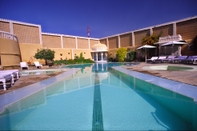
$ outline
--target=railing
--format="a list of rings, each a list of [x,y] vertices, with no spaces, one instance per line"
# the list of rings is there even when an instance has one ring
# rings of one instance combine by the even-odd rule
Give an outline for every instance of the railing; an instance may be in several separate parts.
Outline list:
[[[179,34],[177,35],[169,36],[159,37],[159,41],[160,43],[163,42],[164,43],[165,42],[174,41],[178,41],[182,40],[182,36]]]
[[[2,31],[0,31],[0,38],[3,38],[13,40],[18,42],[18,38],[14,35],[10,33]]]

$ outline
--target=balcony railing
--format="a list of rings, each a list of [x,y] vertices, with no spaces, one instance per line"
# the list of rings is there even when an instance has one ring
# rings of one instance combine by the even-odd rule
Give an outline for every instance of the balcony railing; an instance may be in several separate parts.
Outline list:
[[[18,38],[14,35],[10,33],[2,31],[0,31],[0,38],[3,38],[13,40],[18,42]]]

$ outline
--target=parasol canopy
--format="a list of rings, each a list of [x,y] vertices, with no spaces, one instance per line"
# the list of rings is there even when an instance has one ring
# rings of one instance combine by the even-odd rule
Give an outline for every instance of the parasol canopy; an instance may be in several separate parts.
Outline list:
[[[146,49],[155,48],[157,47],[149,45],[148,45],[145,45],[141,46],[137,48],[138,50],[141,49],[145,49],[145,63],[147,60],[147,53]]]
[[[153,48],[157,48],[154,46],[148,45],[144,45],[137,48],[138,49],[144,49]]]
[[[162,44],[162,46],[175,45],[183,45],[188,43],[185,42],[173,41],[169,41],[171,42],[168,42],[164,44]]]

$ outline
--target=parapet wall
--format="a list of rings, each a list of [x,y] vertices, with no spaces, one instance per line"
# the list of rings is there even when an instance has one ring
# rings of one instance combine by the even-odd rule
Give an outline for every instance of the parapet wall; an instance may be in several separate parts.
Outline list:
[[[142,39],[147,36],[149,36],[153,34],[163,36],[170,36],[180,34],[184,40],[188,43],[190,43],[197,35],[197,16],[193,16],[195,17],[192,17],[176,21],[166,23],[145,28],[131,31],[123,33],[105,37],[104,38],[100,38],[100,42],[101,44],[105,44],[110,52],[115,52],[114,50],[121,47],[125,47],[132,50],[136,50],[138,47],[143,45],[142,43]],[[182,55],[197,55],[195,52],[191,52],[188,47],[189,44],[182,46]],[[114,56],[115,56],[115,54],[111,54]]]
[[[13,35],[3,32],[0,32],[0,65],[3,67],[8,66],[19,65],[19,64],[21,60],[21,55],[18,40],[17,42],[17,37]]]
[[[104,37],[105,38],[100,38],[100,43],[107,45],[107,46],[109,49],[110,50],[115,48],[126,47],[138,47],[142,45],[142,39],[147,36],[149,36],[153,34],[162,36],[166,36],[170,35],[170,36],[179,34],[182,36],[183,40],[186,40],[187,42],[191,42],[191,41],[197,34],[197,16],[193,17],[180,20],[162,24],[160,25],[156,25],[149,27],[132,31],[127,32],[110,36]]]

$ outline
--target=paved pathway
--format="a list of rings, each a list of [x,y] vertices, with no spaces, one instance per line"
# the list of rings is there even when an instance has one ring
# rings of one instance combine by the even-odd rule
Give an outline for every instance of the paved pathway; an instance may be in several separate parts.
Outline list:
[[[135,66],[123,66],[128,69],[137,71],[145,73],[150,74],[161,77],[185,83],[192,85],[193,85],[197,86],[197,65],[192,65],[176,64],[159,64],[161,63],[157,64],[144,63],[142,62]],[[194,69],[188,70],[176,71],[172,71],[164,70],[157,68],[160,66],[165,66],[168,65],[173,66],[177,66],[190,67]]]

